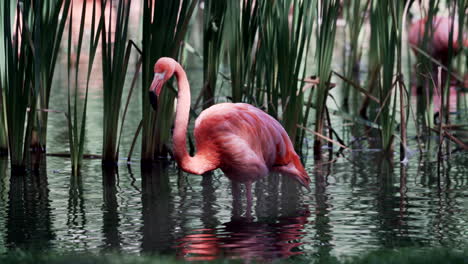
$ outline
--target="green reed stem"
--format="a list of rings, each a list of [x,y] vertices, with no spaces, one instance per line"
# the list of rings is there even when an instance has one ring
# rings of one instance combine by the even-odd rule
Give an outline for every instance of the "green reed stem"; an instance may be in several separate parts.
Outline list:
[[[433,99],[434,90],[433,81],[437,79],[436,69],[437,67],[430,58],[420,53],[417,53],[416,58],[416,65],[418,65],[416,71],[419,72],[418,84],[422,92],[421,100],[418,100],[417,110],[417,114],[421,117],[423,126],[427,129],[433,126],[434,122],[433,117],[434,116]],[[439,0],[430,0],[426,17],[427,19],[424,26],[425,30],[422,40],[419,45],[422,50],[431,54],[429,44],[434,32],[433,21],[439,10]]]
[[[5,108],[5,101],[4,90],[5,90],[2,76],[5,70],[7,61],[6,57],[5,48],[5,42],[6,38],[0,38],[0,53],[0,155],[8,155],[8,139],[6,123]],[[4,19],[0,19],[0,35],[5,37],[4,30]],[[4,16],[4,5],[0,3],[0,14]]]
[[[377,41],[378,43],[378,57],[381,64],[381,69],[379,77],[379,99],[381,103],[378,115],[379,123],[381,127],[381,146],[387,152],[391,153],[394,136],[393,134],[397,124],[397,118],[396,114],[397,106],[397,92],[394,88],[401,75],[401,45],[402,17],[403,5],[398,1],[392,1],[386,0],[384,1],[373,1],[372,15],[375,27],[378,31]],[[397,67],[397,82],[394,81],[395,71],[395,67]]]
[[[227,11],[227,1],[211,0],[205,0],[204,18],[203,25],[203,86],[202,90],[203,94],[203,108],[205,109],[214,104],[214,99],[217,79],[220,63],[220,56],[223,53],[224,39],[225,16]]]
[[[327,83],[330,81],[331,73],[331,62],[333,53],[336,31],[336,20],[338,19],[339,9],[339,1],[324,1],[317,3],[318,14],[317,19],[321,19],[321,23],[317,28],[317,42],[316,55],[318,76],[320,82],[317,88],[316,99],[316,105],[315,132],[321,134],[324,132],[324,123],[325,109],[330,87]],[[314,155],[319,159],[322,142],[321,144],[322,139],[317,136],[316,135],[314,143]]]
[[[34,52],[33,39],[30,25],[34,25],[34,13],[30,2],[26,1],[21,4],[15,1],[3,1],[3,13],[1,17],[3,18],[4,44],[5,49],[6,63],[1,74],[3,83],[4,103],[4,110],[6,114],[6,122],[11,165],[13,169],[24,169],[25,165],[24,149],[27,141],[25,123],[28,117],[29,122],[35,110],[35,108],[28,112],[28,107],[33,106],[36,99],[34,96]],[[28,130],[32,127],[31,123],[27,124]]]
[[[360,66],[360,61],[362,53],[362,49],[361,42],[359,41],[361,33],[366,17],[365,13],[369,6],[370,0],[368,0],[363,3],[360,1],[346,1],[344,6],[346,13],[347,31],[349,38],[349,46],[346,46],[346,50],[345,57],[346,55],[345,74],[346,78],[357,83],[359,82]],[[343,107],[347,110],[351,110],[350,107],[354,106],[354,101],[358,96],[357,91],[351,87],[351,85],[346,81],[343,86]]]
[[[88,96],[90,77],[103,25],[103,19],[96,20],[97,16],[96,12],[97,8],[96,0],[93,0],[91,14],[92,18],[91,23],[87,71],[86,80],[85,98],[82,104],[82,111],[79,110],[79,75],[79,65],[81,54],[83,47],[84,29],[86,13],[88,12],[87,1],[83,1],[81,12],[80,26],[78,35],[75,36],[72,27],[74,21],[73,16],[73,6],[71,11],[68,36],[68,52],[67,56],[68,62],[68,79],[67,116],[68,133],[73,175],[79,174],[79,169],[82,163],[84,151],[86,124]],[[75,55],[74,74],[74,95],[72,96],[71,74],[72,72],[72,56]],[[78,37],[77,46],[72,48],[72,41],[73,37]]]
[[[189,21],[199,0],[183,0],[163,1],[143,0],[143,11],[142,54],[143,61],[142,68],[142,110],[143,114],[142,131],[142,154],[141,158],[143,163],[152,161],[157,158],[161,157],[166,158],[168,156],[166,145],[170,138],[170,129],[172,125],[173,105],[175,94],[169,89],[165,89],[162,93],[159,99],[159,108],[157,112],[153,111],[149,104],[148,91],[154,75],[154,65],[158,58],[165,56],[176,58],[179,56],[182,44],[186,34]]]
[[[231,93],[233,102],[238,102],[245,101],[259,105],[259,98],[255,96],[255,91],[254,72],[255,62],[254,55],[256,51],[256,47],[255,38],[258,32],[259,22],[259,4],[254,0],[248,0],[244,1],[228,1],[226,20],[227,34],[226,33],[231,79]]]
[[[267,1],[260,2],[259,41],[255,64],[256,70],[256,77],[257,101],[261,103],[265,100],[268,113],[280,120],[298,150],[302,148],[302,135],[297,132],[297,124],[304,124],[304,94],[302,90],[302,84],[297,80],[304,79],[307,67],[303,62],[308,54],[310,40],[315,16],[314,7],[316,0],[302,1],[291,0],[278,2],[273,5]]]
[[[50,1],[42,0],[42,5],[37,12],[34,35],[35,39],[34,43],[36,52],[35,67],[40,70],[35,72],[35,76],[36,80],[39,84],[36,91],[39,96],[38,106],[41,110],[37,112],[36,131],[39,135],[39,142],[32,142],[32,147],[36,149],[45,150],[47,138],[47,128],[48,112],[49,102],[53,79],[57,60],[60,49],[62,38],[69,12],[71,0],[60,0]]]
[[[463,47],[464,36],[463,31],[464,33],[463,27],[464,28],[466,20],[466,16],[465,12],[468,5],[468,1],[464,0],[458,0],[460,1],[456,1],[457,5],[458,17],[458,24],[459,26],[458,35],[454,37],[458,38],[457,39],[457,43],[458,47]],[[462,100],[461,100],[463,97],[460,92],[457,92],[457,110],[459,110],[463,109],[462,106]],[[462,61],[463,56],[459,55],[457,59],[456,66],[457,64],[457,69],[463,69],[467,70],[463,66],[463,59]],[[466,54],[466,50],[462,50],[461,52],[462,54]],[[467,61],[466,59],[466,55],[465,57],[465,61]]]
[[[111,9],[113,4],[113,0],[103,0],[101,3],[101,18],[104,22],[101,33],[101,44],[104,94],[103,139],[103,153],[102,160],[104,164],[115,164],[118,157],[118,145],[121,126],[119,126],[119,119],[121,110],[123,90],[125,85],[126,74],[131,52],[131,46],[128,42],[127,35],[131,0],[118,1],[116,17],[112,17],[112,11],[108,17],[104,16],[106,8]]]

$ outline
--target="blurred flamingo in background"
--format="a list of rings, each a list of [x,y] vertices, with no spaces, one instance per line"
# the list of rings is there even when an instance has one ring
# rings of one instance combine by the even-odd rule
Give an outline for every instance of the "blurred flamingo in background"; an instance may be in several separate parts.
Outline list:
[[[433,17],[431,30],[433,30],[432,35],[428,31],[428,43],[426,43],[426,51],[435,59],[439,61],[444,65],[447,66],[448,62],[449,49],[450,45],[449,36],[451,28],[452,20],[446,17],[437,17]],[[428,18],[423,18],[418,20],[409,27],[408,40],[411,45],[411,48],[417,53],[415,47],[422,48],[423,46],[424,35],[426,30],[425,28]],[[453,56],[456,56],[462,49],[458,42],[459,26],[457,22],[453,20],[453,33],[452,40]],[[464,37],[462,46],[468,47],[468,39]]]
[[[416,55],[419,53],[418,49],[422,49],[441,64],[446,67],[450,64],[449,57],[449,51],[451,45],[452,47],[452,57],[460,53],[463,48],[463,46],[468,47],[468,39],[464,34],[461,47],[458,42],[459,26],[457,21],[453,21],[453,31],[452,40],[450,44],[450,33],[452,26],[452,19],[446,17],[434,16],[432,22],[431,32],[427,32],[427,43],[424,43],[424,37],[426,30],[426,26],[428,18],[423,18],[418,20],[411,25],[408,34],[408,40],[412,49]],[[450,88],[450,103],[451,107],[455,107],[456,97],[456,90]],[[451,86],[459,86],[466,87],[468,79],[468,75],[465,75],[465,82],[451,80]],[[433,62],[432,77],[437,84],[438,80],[438,65]],[[443,84],[447,78],[447,72],[442,69],[441,76],[441,80]],[[434,100],[435,106],[435,110],[439,112],[440,104],[440,94],[438,100]]]
[[[220,168],[231,181],[245,184],[247,192],[247,214],[250,214],[252,199],[252,183],[258,179],[266,176],[271,171],[279,172],[293,178],[309,190],[310,179],[293,147],[288,135],[279,122],[261,110],[251,105],[242,103],[222,103],[212,106],[201,113],[195,122],[194,132],[197,152],[193,157],[188,154],[186,146],[186,136],[189,119],[190,103],[190,88],[186,74],[181,65],[172,58],[159,58],[154,67],[155,76],[149,91],[152,105],[157,110],[157,98],[160,94],[164,83],[175,73],[178,83],[178,99],[176,108],[175,125],[173,133],[173,150],[174,156],[180,168],[187,172],[200,175],[206,172]]]

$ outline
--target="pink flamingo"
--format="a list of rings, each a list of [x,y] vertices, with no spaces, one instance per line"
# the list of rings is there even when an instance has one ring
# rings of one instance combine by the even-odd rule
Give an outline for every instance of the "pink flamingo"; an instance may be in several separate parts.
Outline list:
[[[428,34],[429,37],[425,47],[428,54],[443,65],[447,67],[450,63],[448,58],[450,45],[452,46],[452,56],[456,56],[462,50],[463,46],[468,48],[468,39],[464,34],[461,47],[458,42],[459,26],[457,21],[453,21],[453,30],[452,43],[451,45],[449,36],[452,25],[452,18],[434,16],[432,22],[432,34]],[[414,52],[417,54],[419,52],[416,48],[423,48],[424,35],[426,31],[427,18],[422,18],[413,23],[410,27],[408,34],[408,40]],[[450,89],[450,107],[455,110],[457,93],[455,89]],[[467,75],[465,75],[464,82],[460,82],[456,80],[450,80],[450,86],[460,86],[467,87],[468,81]],[[433,64],[432,76],[437,83],[437,65]],[[442,84],[448,79],[447,73],[444,69],[441,74]],[[435,110],[439,112],[440,106],[440,95],[435,102]]]
[[[426,46],[427,50],[426,51],[435,59],[440,61],[443,65],[447,66],[448,62],[448,53],[450,44],[449,39],[449,33],[451,29],[452,19],[445,17],[439,17],[433,17],[432,26],[432,35],[429,34],[430,37]],[[413,50],[417,52],[414,47],[418,47],[421,48],[426,29],[425,28],[427,22],[427,18],[422,18],[413,23],[410,27],[408,34],[408,40]],[[460,52],[461,48],[458,42],[459,27],[457,22],[454,20],[452,42],[453,54],[454,56]],[[468,47],[468,39],[464,38],[462,44],[462,46]]]
[[[245,184],[247,193],[247,213],[250,213],[252,197],[251,187],[253,182],[262,177],[266,176],[271,171],[276,171],[293,178],[309,190],[310,179],[293,147],[288,135],[279,122],[261,110],[251,105],[243,103],[223,103],[217,104],[203,111],[196,120],[194,132],[197,152],[193,157],[188,154],[186,146],[186,136],[189,119],[190,103],[190,88],[186,74],[181,65],[172,58],[159,58],[154,67],[154,79],[150,88],[150,98],[153,108],[157,108],[157,98],[160,94],[164,83],[175,74],[178,82],[178,99],[176,108],[175,125],[173,133],[173,151],[176,161],[181,169],[187,172],[200,175],[206,172],[220,168],[231,181]]]

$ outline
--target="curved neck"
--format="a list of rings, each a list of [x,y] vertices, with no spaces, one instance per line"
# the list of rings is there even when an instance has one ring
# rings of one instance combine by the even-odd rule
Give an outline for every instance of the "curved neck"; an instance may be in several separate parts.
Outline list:
[[[208,148],[208,144],[204,144],[201,149],[197,149],[197,154],[192,158],[188,153],[186,145],[187,128],[189,119],[191,99],[190,94],[190,88],[186,74],[178,62],[175,68],[175,73],[178,83],[178,97],[176,111],[175,124],[173,134],[173,152],[178,165],[185,171],[195,174],[201,174],[216,169],[219,165],[219,158],[216,151],[212,146]]]
[[[189,118],[190,107],[191,101],[190,88],[186,74],[178,62],[175,68],[175,74],[177,79],[178,85],[178,97],[177,101],[175,122],[173,134],[174,153],[176,160],[179,164],[183,161],[190,158],[187,151],[186,144],[186,139],[187,129]]]

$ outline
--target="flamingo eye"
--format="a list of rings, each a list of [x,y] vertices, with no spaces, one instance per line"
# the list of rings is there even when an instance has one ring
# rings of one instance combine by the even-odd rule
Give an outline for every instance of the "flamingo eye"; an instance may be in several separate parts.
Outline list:
[[[162,72],[155,72],[154,74],[154,78],[157,79],[164,79],[165,75],[166,75],[166,71]]]

